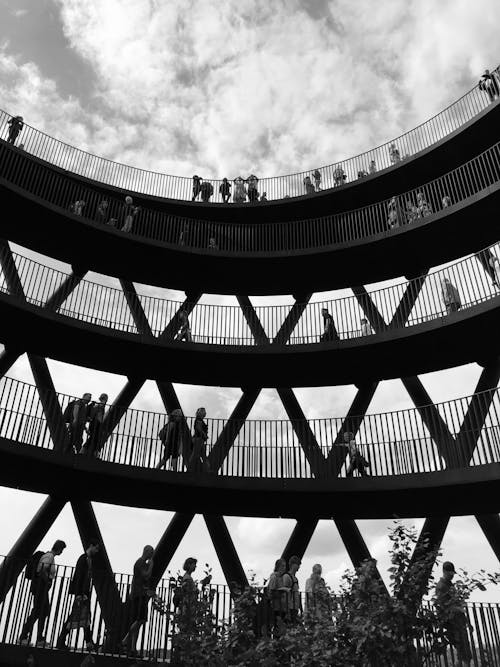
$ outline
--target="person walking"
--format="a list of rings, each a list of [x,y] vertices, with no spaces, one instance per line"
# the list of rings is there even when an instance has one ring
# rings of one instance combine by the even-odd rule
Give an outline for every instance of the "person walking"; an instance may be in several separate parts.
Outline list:
[[[283,578],[286,571],[286,560],[283,558],[278,558],[275,563],[274,569],[269,578],[266,588],[266,592],[271,613],[271,625],[275,638],[282,632],[284,623],[288,612],[288,588],[284,586]]]
[[[315,187],[316,191],[320,191],[321,190],[321,186],[322,176],[319,170],[317,169],[316,168],[312,175],[315,183]]]
[[[91,609],[90,602],[92,587],[93,558],[99,552],[100,544],[98,540],[94,539],[89,541],[86,551],[78,558],[75,568],[74,574],[68,590],[69,594],[75,596],[70,614],[63,624],[61,632],[57,641],[56,648],[61,649],[67,649],[66,640],[71,631],[83,628],[86,647],[88,651],[95,650],[96,646],[92,640],[91,627]]]
[[[171,466],[171,470],[177,471],[178,460],[182,446],[182,437],[183,415],[181,409],[173,409],[169,415],[168,421],[159,432],[158,436],[164,447],[164,452],[155,469],[160,469],[167,465],[167,462],[172,458]]]
[[[102,431],[102,426],[104,421],[106,406],[108,399],[108,395],[104,393],[99,396],[98,402],[93,402],[89,405],[88,414],[88,437],[82,449],[82,453],[94,456],[99,452],[102,445],[101,439]]]
[[[435,598],[435,604],[438,617],[443,625],[449,642],[456,650],[459,665],[468,667],[472,659],[472,655],[469,638],[468,628],[470,624],[466,615],[464,604],[457,593],[453,580],[456,573],[453,562],[448,561],[443,563],[442,570],[442,576],[436,585]]]
[[[130,615],[130,624],[129,629],[122,641],[122,645],[130,654],[136,654],[137,639],[141,626],[147,622],[148,618],[148,604],[151,596],[151,592],[149,587],[154,563],[153,559],[154,553],[154,548],[150,545],[146,545],[143,550],[142,556],[138,558],[134,565],[132,582],[129,595]]]
[[[332,599],[324,580],[322,576],[322,566],[319,564],[314,564],[310,577],[306,580],[305,589],[305,612],[309,619],[315,621],[319,621],[331,619],[332,609]]]
[[[206,411],[204,407],[202,407],[197,409],[194,425],[194,430],[192,440],[192,452],[188,461],[188,470],[196,472],[208,471],[208,461],[206,455],[206,443],[208,439],[208,427],[205,421]]]
[[[481,77],[478,85],[480,90],[486,92],[489,98],[490,102],[492,102],[500,96],[500,86],[495,74],[491,74],[487,68]]]
[[[288,563],[288,569],[283,576],[283,587],[285,588],[287,597],[287,613],[286,618],[287,622],[294,624],[298,621],[299,616],[302,612],[302,604],[297,576],[296,576],[301,564],[300,558],[296,556],[291,556]]]
[[[179,328],[174,338],[175,341],[181,341],[192,342],[192,339],[190,326],[188,312],[185,308],[180,308],[178,316],[178,320]]]
[[[66,543],[62,540],[56,540],[51,550],[40,555],[38,561],[35,565],[31,582],[30,590],[33,596],[33,604],[32,609],[26,621],[23,626],[19,640],[20,645],[29,645],[31,635],[35,622],[38,622],[36,646],[42,648],[47,647],[47,642],[44,635],[46,622],[50,611],[49,592],[56,574],[55,557],[61,555],[66,547]]]
[[[323,318],[324,326],[324,330],[320,337],[320,342],[334,341],[337,342],[341,340],[336,329],[334,320],[332,316],[325,307],[321,309],[321,314]]]
[[[192,178],[193,185],[192,186],[192,201],[196,201],[196,200],[201,192],[201,184],[203,179],[197,175],[194,175]]]
[[[10,119],[7,124],[9,126],[7,143],[14,145],[18,136],[22,130],[24,126],[23,116],[15,116]]]
[[[457,289],[451,282],[449,278],[444,277],[441,282],[442,299],[448,315],[458,311],[461,307],[461,302],[459,293]]]
[[[68,404],[64,412],[64,419],[68,429],[69,439],[69,444],[73,452],[79,453],[82,445],[85,426],[89,418],[89,404],[91,400],[91,393],[84,393],[81,399],[76,399]]]

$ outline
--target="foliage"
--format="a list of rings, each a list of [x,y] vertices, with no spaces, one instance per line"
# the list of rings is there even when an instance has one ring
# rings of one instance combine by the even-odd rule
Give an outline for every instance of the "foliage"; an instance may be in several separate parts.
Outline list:
[[[408,667],[425,664],[448,651],[451,641],[447,628],[451,619],[462,613],[473,589],[484,590],[487,583],[500,584],[500,574],[487,574],[485,570],[473,575],[463,572],[446,601],[434,597],[431,604],[422,605],[421,601],[434,587],[432,571],[440,552],[425,540],[417,541],[416,531],[396,522],[390,533],[391,546],[390,591],[386,589],[373,560],[366,561],[354,572],[345,572],[338,597],[327,591],[328,600],[318,600],[312,613],[306,613],[296,622],[283,622],[273,616],[270,600],[252,576],[249,586],[242,590],[236,585],[232,588],[233,607],[231,617],[224,624],[216,626],[210,590],[206,584],[186,595],[176,617],[178,631],[174,637],[174,648],[172,664],[213,667],[271,667],[277,665],[300,667]]]

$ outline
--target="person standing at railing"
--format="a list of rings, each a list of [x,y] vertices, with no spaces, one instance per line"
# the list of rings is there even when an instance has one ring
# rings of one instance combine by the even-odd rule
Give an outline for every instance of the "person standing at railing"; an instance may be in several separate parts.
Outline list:
[[[108,220],[108,212],[109,204],[108,200],[104,199],[99,202],[97,209],[97,220],[103,224],[106,224]]]
[[[208,181],[203,181],[200,187],[201,196],[201,200],[205,203],[208,203],[213,194],[214,190],[212,183]]]
[[[233,203],[245,203],[247,196],[244,179],[240,176],[236,178],[234,180]]]
[[[401,161],[400,152],[398,148],[396,147],[395,143],[391,143],[388,150],[391,163],[392,165],[396,164]]]
[[[83,215],[83,209],[85,208],[86,204],[87,203],[83,200],[77,200],[71,204],[70,207],[70,211],[76,215],[81,216]]]
[[[90,602],[92,587],[92,580],[93,558],[99,552],[100,544],[98,540],[94,539],[89,542],[86,550],[78,559],[75,568],[74,574],[68,590],[69,594],[75,596],[72,608],[69,616],[63,624],[61,632],[57,641],[56,648],[61,649],[67,649],[66,640],[71,630],[83,628],[84,632],[84,638],[87,650],[95,650],[96,647],[92,639],[91,628],[91,609]]]
[[[89,418],[89,404],[91,400],[91,393],[84,393],[82,398],[70,402],[66,407],[63,414],[64,420],[67,425],[69,437],[69,444],[72,451],[79,453],[82,445],[85,426]]]
[[[399,202],[399,198],[394,197],[389,201],[388,208],[388,212],[387,225],[389,229],[397,228],[404,224],[404,216],[402,208]]]
[[[324,326],[324,330],[320,337],[320,342],[334,341],[337,342],[341,340],[336,329],[334,320],[332,316],[326,308],[322,308],[321,313],[323,318]]]
[[[174,338],[175,341],[181,341],[192,342],[192,339],[190,326],[188,313],[185,308],[180,308],[178,315],[178,323],[179,327],[177,332]]]
[[[491,103],[500,96],[500,85],[495,72],[492,75],[489,70],[486,69],[480,79],[479,84],[479,89],[487,93],[489,99]]]
[[[360,335],[363,336],[368,336],[373,334],[373,331],[371,326],[366,318],[362,318],[360,321],[360,326],[361,324],[360,331]]]
[[[248,186],[248,191],[247,193],[250,203],[256,203],[259,199],[259,192],[257,188],[258,183],[259,179],[254,175],[250,175],[247,180]]]
[[[192,186],[192,201],[196,201],[196,200],[199,195],[201,191],[201,184],[203,179],[197,175],[194,175],[192,178],[193,185]]]
[[[134,221],[138,214],[140,210],[140,206],[134,206],[133,202],[133,198],[130,196],[126,196],[122,214],[123,218],[123,224],[121,228],[121,231],[128,233],[132,230],[133,225]]]
[[[459,596],[453,581],[456,572],[453,563],[449,562],[444,562],[442,568],[442,576],[436,586],[436,590],[434,602],[438,616],[443,624],[449,642],[456,649],[459,666],[469,666],[472,659],[472,655],[467,628],[470,626],[463,603]]]
[[[305,186],[306,194],[313,194],[316,192],[315,187],[312,182],[310,176],[306,176],[303,181]]]
[[[320,172],[317,168],[313,173],[312,175],[315,183],[315,188],[318,193],[321,189],[321,185],[322,177]]]
[[[441,279],[441,285],[442,297],[447,313],[450,314],[458,311],[461,307],[461,302],[459,293],[457,289],[451,282],[449,278],[445,277]]]
[[[92,456],[96,455],[99,451],[102,444],[101,440],[102,432],[102,426],[104,421],[106,406],[108,399],[108,395],[104,393],[99,396],[99,401],[90,403],[88,410],[88,437],[82,449],[82,453]]]
[[[427,201],[426,201],[422,192],[417,192],[417,209],[418,217],[426,217],[432,214],[432,210],[430,206]]]
[[[221,185],[219,187],[219,192],[221,195],[223,203],[226,204],[229,202],[231,194],[231,185],[228,180],[227,178],[223,178]]]
[[[369,173],[372,174],[376,173],[377,169],[376,162],[375,160],[371,160],[369,167]]]
[[[349,464],[346,471],[346,477],[353,477],[355,470],[362,477],[367,475],[366,469],[370,467],[369,463],[363,456],[359,450],[352,432],[346,431],[343,437],[349,456]]]
[[[46,621],[49,615],[50,608],[49,597],[49,592],[56,574],[55,557],[61,555],[66,547],[66,543],[62,540],[56,540],[51,550],[41,555],[36,565],[32,576],[30,589],[33,596],[33,607],[22,629],[19,641],[20,645],[29,645],[31,635],[35,622],[38,622],[36,646],[42,648],[47,645],[44,635]]]
[[[302,613],[302,603],[298,580],[296,575],[302,562],[298,556],[291,556],[288,563],[288,571],[283,574],[283,587],[285,588],[287,597],[287,611],[286,618],[287,622],[294,624],[298,621],[299,617]]]
[[[134,563],[132,583],[129,595],[130,613],[130,618],[131,624],[127,633],[122,641],[122,646],[130,653],[135,654],[138,635],[140,628],[148,621],[148,605],[151,595],[149,586],[154,563],[153,559],[154,553],[154,548],[150,545],[146,545],[143,550],[142,556]]]
[[[15,116],[10,119],[7,124],[9,125],[8,136],[7,142],[14,145],[17,138],[24,126],[23,116]]]

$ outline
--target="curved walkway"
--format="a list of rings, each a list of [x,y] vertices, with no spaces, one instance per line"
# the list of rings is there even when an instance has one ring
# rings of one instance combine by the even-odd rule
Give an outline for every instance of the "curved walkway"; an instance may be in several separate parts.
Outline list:
[[[358,178],[360,173],[369,173],[370,169],[380,170],[395,164],[437,142],[465,124],[488,106],[491,102],[489,96],[476,85],[462,97],[432,118],[397,138],[367,152],[331,165],[320,167],[313,167],[307,171],[283,176],[258,179],[259,193],[266,192],[268,200],[299,196],[306,193],[305,178],[310,177],[312,191],[328,189]],[[111,185],[130,190],[173,199],[191,200],[193,194],[191,178],[166,175],[124,165],[91,154],[64,143],[29,126],[25,125],[17,141],[27,151],[40,158],[74,173]],[[222,201],[220,190],[221,180],[208,179],[213,191],[213,202]],[[0,110],[0,136],[7,138],[7,124],[11,116]],[[319,175],[319,179],[313,174],[316,170]],[[236,188],[233,184],[233,195]]]

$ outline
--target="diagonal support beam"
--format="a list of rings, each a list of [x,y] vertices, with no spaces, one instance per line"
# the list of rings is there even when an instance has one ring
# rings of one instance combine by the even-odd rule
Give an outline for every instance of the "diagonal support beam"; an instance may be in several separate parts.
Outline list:
[[[155,588],[164,574],[179,545],[188,529],[194,517],[195,514],[176,512],[172,518],[157,545],[155,549],[153,570],[151,580],[152,588]]]
[[[242,588],[248,585],[248,580],[223,517],[219,515],[210,515],[204,514],[205,522],[224,574],[227,583],[231,591],[233,582]]]
[[[319,522],[318,519],[310,518],[306,519],[301,519],[297,520],[296,524],[282,553],[282,557],[288,562],[289,558],[294,555],[299,557],[302,561],[305,552],[316,529]]]
[[[4,600],[10,589],[15,583],[19,575],[25,566],[28,559],[34,552],[49,530],[59,515],[67,501],[61,499],[48,496],[14,545],[10,550],[0,568],[0,604]]]
[[[359,568],[364,561],[373,559],[355,521],[350,519],[334,519],[335,524],[352,562],[355,568]],[[387,590],[380,574],[377,569],[377,576],[384,587]]]
[[[476,519],[497,558],[500,562],[500,516],[497,514],[483,514],[481,515],[476,515]]]

